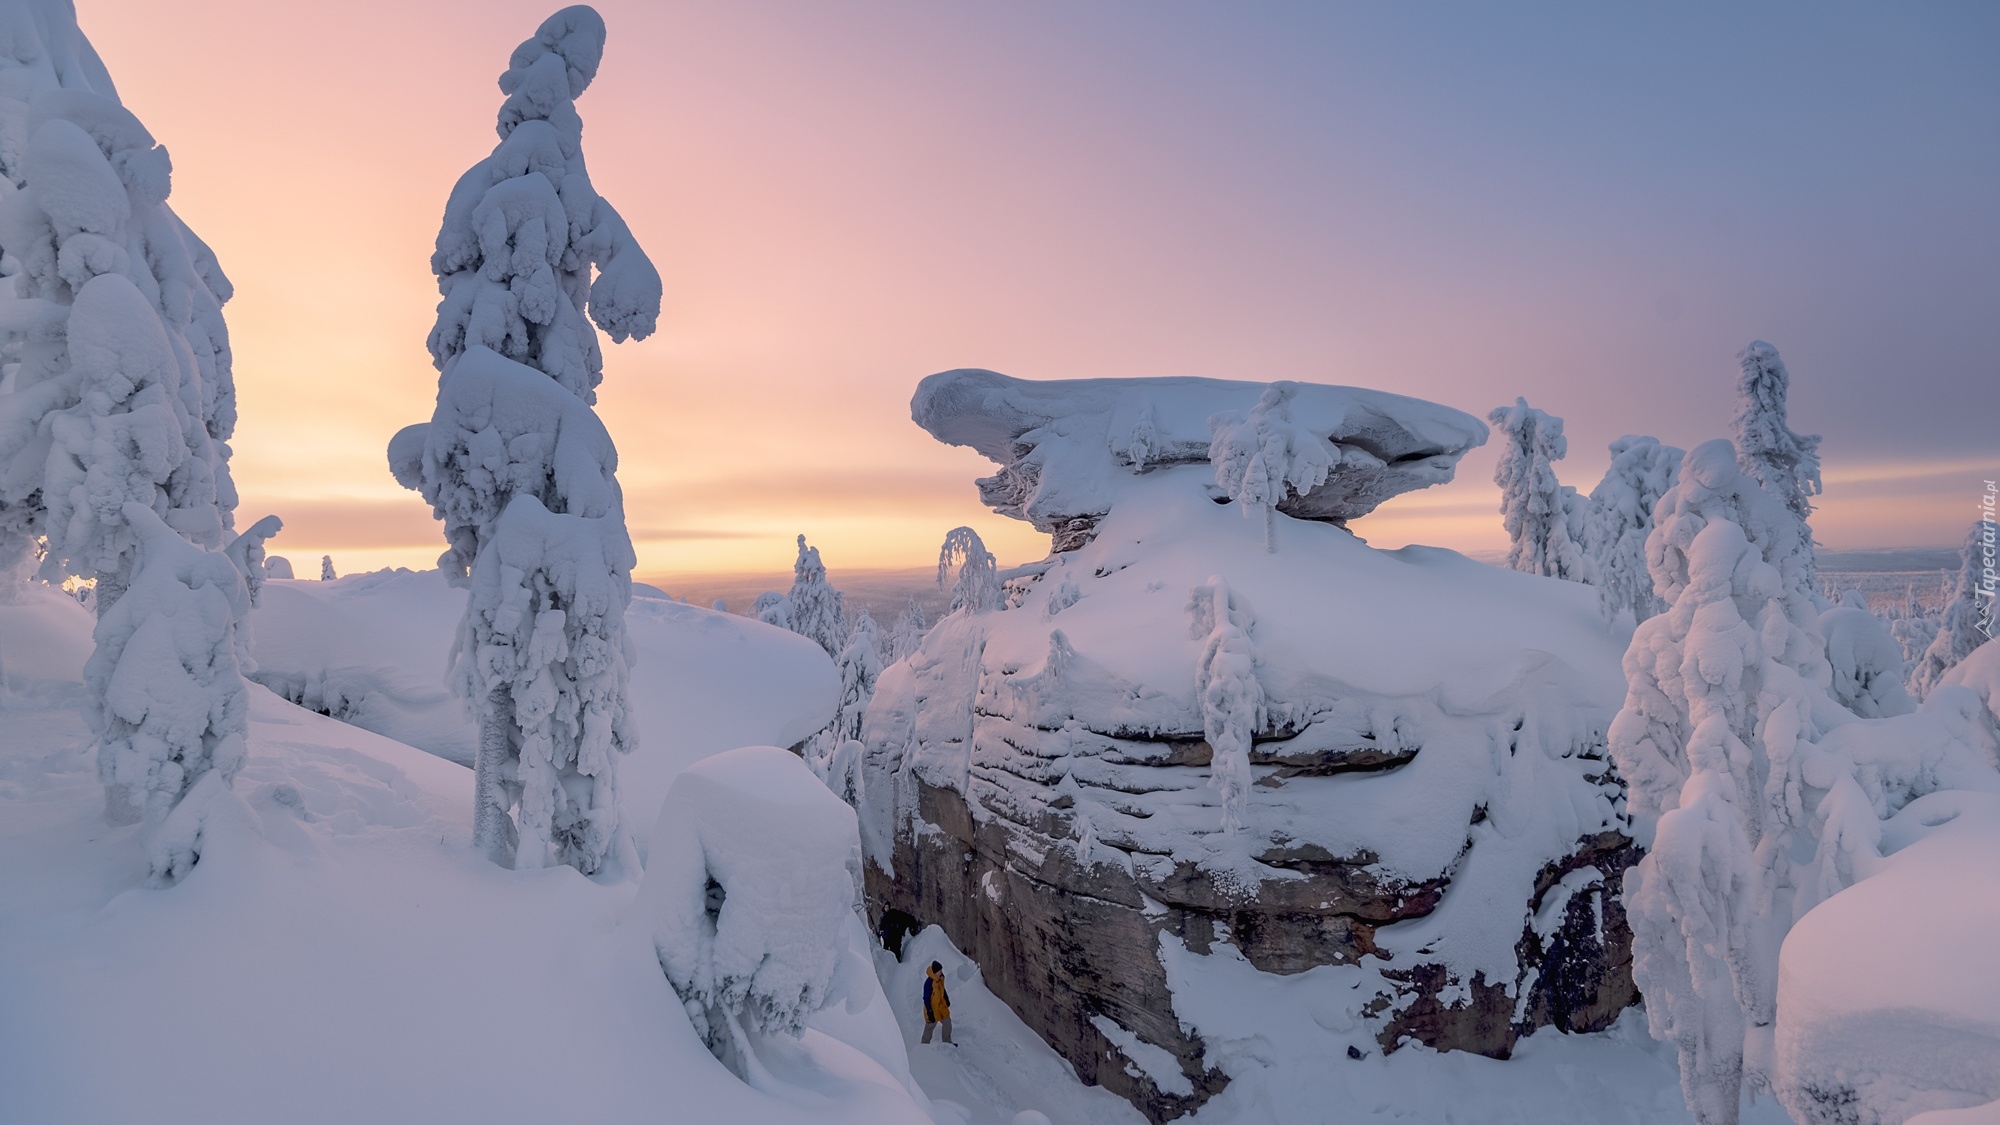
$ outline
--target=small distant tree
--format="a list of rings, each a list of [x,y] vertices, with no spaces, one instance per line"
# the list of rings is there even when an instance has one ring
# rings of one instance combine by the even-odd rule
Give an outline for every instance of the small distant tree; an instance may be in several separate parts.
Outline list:
[[[1666,605],[1656,592],[1647,565],[1645,545],[1653,526],[1653,509],[1676,482],[1684,452],[1647,436],[1627,436],[1610,444],[1612,459],[1606,474],[1587,499],[1583,542],[1588,568],[1599,591],[1601,609],[1607,620],[1629,611],[1637,623],[1662,611]]]
[[[592,409],[603,361],[592,323],[617,342],[647,337],[656,326],[661,294],[660,277],[617,212],[594,188],[585,165],[575,101],[594,78],[604,50],[605,26],[594,9],[576,5],[557,12],[515,50],[500,80],[499,145],[461,177],[450,194],[431,264],[443,295],[428,345],[442,377],[433,421],[403,430],[390,444],[390,464],[399,481],[422,492],[444,523],[449,548],[439,562],[449,581],[471,588],[452,675],[476,714],[481,734],[475,766],[475,843],[502,865],[537,867],[554,862],[597,873],[622,848],[615,761],[632,747],[624,623],[635,556],[626,528],[613,443]]]
[[[1927,696],[1944,675],[1990,639],[1995,613],[1995,586],[1985,579],[1996,550],[1996,531],[2000,526],[1983,519],[1972,524],[1962,547],[1961,564],[1956,584],[1937,619],[1937,631],[1912,670],[1909,690],[1920,698]]]
[[[1189,608],[1192,618],[1190,635],[1204,644],[1196,668],[1196,693],[1202,709],[1205,738],[1211,748],[1210,783],[1222,799],[1222,828],[1232,835],[1245,823],[1252,781],[1249,756],[1255,734],[1264,725],[1266,696],[1255,672],[1255,655],[1250,636],[1253,618],[1220,577],[1214,577],[1192,590]]]
[[[904,659],[918,649],[929,624],[921,607],[912,596],[893,624],[888,637],[885,658],[888,664]]]
[[[831,585],[817,548],[808,546],[803,534],[797,537],[798,553],[794,568],[794,582],[786,599],[786,612],[789,628],[815,642],[832,657],[838,657],[845,643],[847,630],[843,595]]]
[[[752,604],[749,615],[759,621],[788,631],[792,628],[787,596],[774,591],[765,591],[757,596]]]
[[[1322,485],[1337,462],[1338,450],[1316,436],[1291,424],[1290,403],[1299,388],[1295,382],[1281,381],[1269,384],[1249,413],[1228,412],[1209,418],[1211,441],[1209,453],[1217,484],[1229,498],[1238,502],[1246,518],[1262,516],[1266,551],[1275,551],[1275,512],[1290,496],[1303,494]]]
[[[1581,523],[1577,490],[1559,483],[1552,464],[1565,456],[1567,448],[1562,419],[1528,405],[1523,397],[1513,406],[1492,409],[1488,419],[1507,438],[1494,477],[1502,492],[1501,509],[1510,544],[1507,564],[1512,570],[1573,581],[1587,581],[1585,555],[1578,541]]]
[[[337,575],[330,555],[323,555],[320,568],[320,581],[332,581],[336,579]]]
[[[948,531],[941,547],[937,575],[938,584],[942,588],[955,562],[960,564],[951,592],[950,612],[965,610],[974,614],[1001,608],[1001,592],[997,572],[997,560],[986,548],[978,534],[967,525]]]

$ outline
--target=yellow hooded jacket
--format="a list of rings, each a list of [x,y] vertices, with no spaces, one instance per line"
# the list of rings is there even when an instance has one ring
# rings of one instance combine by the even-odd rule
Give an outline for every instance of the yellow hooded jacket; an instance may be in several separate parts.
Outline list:
[[[948,998],[942,974],[934,970],[927,969],[923,997],[926,1022],[938,1022],[950,1017],[950,1010]]]

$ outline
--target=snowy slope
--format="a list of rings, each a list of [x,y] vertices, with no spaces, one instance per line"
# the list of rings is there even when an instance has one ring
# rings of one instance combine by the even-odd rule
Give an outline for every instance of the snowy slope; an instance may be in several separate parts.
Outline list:
[[[466,593],[448,586],[438,571],[387,570],[324,582],[275,580],[268,582],[252,618],[253,649],[259,668],[252,678],[304,705],[459,763],[470,764],[477,734],[460,701],[446,693],[446,671]],[[631,674],[630,700],[638,721],[639,749],[618,767],[633,830],[648,830],[674,775],[685,765],[715,752],[745,745],[792,746],[823,726],[833,715],[840,687],[831,661],[811,641],[753,620],[647,596],[636,589],[625,623],[638,657]]]
[[[204,860],[179,887],[146,891],[138,829],[106,827],[88,739],[75,709],[91,619],[69,599],[44,589],[0,610],[0,660],[9,671],[0,722],[0,1120],[43,1123],[394,1123],[594,1121],[917,1122],[930,1120],[906,1085],[902,1049],[878,991],[824,1015],[841,1039],[810,1029],[796,1050],[763,1060],[774,1079],[760,1092],[731,1076],[698,1040],[638,928],[621,924],[634,887],[591,883],[569,868],[506,872],[469,852],[470,774],[457,764],[306,711],[253,687],[249,762],[210,828]],[[748,686],[690,712],[690,728],[709,738],[743,722],[786,723],[785,695],[747,700]],[[693,632],[654,650],[727,668],[738,635]],[[638,789],[661,787],[695,743],[670,740]]]

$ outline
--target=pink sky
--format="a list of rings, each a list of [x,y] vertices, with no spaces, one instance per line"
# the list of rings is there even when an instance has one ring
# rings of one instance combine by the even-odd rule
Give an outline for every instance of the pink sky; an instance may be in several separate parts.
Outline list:
[[[1576,16],[1538,28],[1489,16],[1241,5],[600,4],[612,34],[600,77],[580,103],[594,182],[623,212],[667,280],[661,332],[608,351],[600,409],[616,438],[642,574],[782,569],[803,531],[836,567],[923,565],[948,527],[969,522],[1010,562],[1041,555],[1047,539],[977,504],[978,455],[939,445],[908,421],[909,392],[930,371],[976,365],[1030,378],[1191,374],[1262,381],[1287,378],[1382,387],[1483,413],[1519,393],[1570,421],[1565,481],[1588,491],[1619,434],[1646,431],[1683,446],[1726,432],[1736,350],[1756,336],[1777,343],[1794,371],[1794,428],[1826,433],[1827,490],[1814,529],[1829,547],[1956,544],[1996,463],[1992,406],[1967,408],[2000,356],[1996,156],[1995,21],[1977,9],[1932,9],[1928,21],[1847,12],[1799,27],[1721,9],[1659,27],[1660,16]],[[494,143],[495,75],[551,5],[503,2],[298,4],[79,0],[79,16],[130,105],[175,157],[174,207],[214,247],[238,288],[228,313],[243,408],[234,464],[246,518],[276,511],[289,525],[275,549],[301,565],[330,552],[342,570],[429,563],[442,547],[425,506],[389,479],[382,451],[390,433],[429,414],[436,381],[423,346],[437,296],[426,263],[447,188]],[[1394,501],[1355,529],[1380,545],[1502,546],[1490,447],[1466,458],[1456,484]]]

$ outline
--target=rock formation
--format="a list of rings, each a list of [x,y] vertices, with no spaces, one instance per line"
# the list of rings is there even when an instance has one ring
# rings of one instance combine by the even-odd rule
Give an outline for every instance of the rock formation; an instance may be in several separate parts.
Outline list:
[[[1637,854],[1622,832],[1621,790],[1603,755],[1603,728],[1622,696],[1618,638],[1601,623],[1589,588],[1500,570],[1431,548],[1375,551],[1343,526],[1388,496],[1450,478],[1459,455],[1486,437],[1476,419],[1414,399],[1346,388],[1299,386],[1290,420],[1328,443],[1336,467],[1321,488],[1284,498],[1269,551],[1260,526],[1217,499],[1206,451],[1207,416],[1255,404],[1263,386],[1193,379],[1025,383],[987,372],[948,372],[923,381],[912,414],[942,440],[976,447],[1003,465],[980,489],[990,504],[1056,535],[1056,553],[1010,578],[1003,609],[951,614],[882,676],[864,726],[861,807],[870,904],[938,924],[981,965],[986,983],[1078,1068],[1161,1122],[1186,1114],[1234,1081],[1260,1081],[1255,1053],[1221,1047],[1197,993],[1206,967],[1241,960],[1263,975],[1335,974],[1342,998],[1300,1016],[1329,1065],[1414,1043],[1503,1057],[1530,1028],[1601,1029],[1636,999],[1617,884]]]

